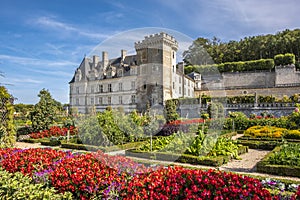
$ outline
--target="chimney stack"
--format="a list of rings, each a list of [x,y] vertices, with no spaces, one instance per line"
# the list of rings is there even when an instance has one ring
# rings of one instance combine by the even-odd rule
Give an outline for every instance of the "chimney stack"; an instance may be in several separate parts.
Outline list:
[[[102,53],[102,62],[104,69],[106,69],[108,65],[109,61],[108,57],[108,53],[104,51]]]
[[[99,56],[95,55],[93,55],[93,66],[96,67],[97,67],[97,65],[99,61]]]
[[[127,51],[125,50],[121,50],[121,58],[124,62],[125,56],[126,58]]]

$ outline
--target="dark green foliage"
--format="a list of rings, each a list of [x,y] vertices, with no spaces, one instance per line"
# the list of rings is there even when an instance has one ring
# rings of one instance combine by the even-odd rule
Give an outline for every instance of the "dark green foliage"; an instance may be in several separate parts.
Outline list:
[[[218,102],[214,103],[212,103],[208,106],[208,110],[209,118],[215,119],[219,118],[223,118],[224,116],[224,107],[222,103]]]
[[[165,117],[167,123],[169,123],[178,119],[179,117],[179,116],[176,110],[177,108],[176,104],[174,100],[167,100],[165,103],[164,113]]]
[[[246,37],[238,41],[223,42],[219,39],[215,37],[211,39],[203,38],[199,38],[195,40],[193,45],[183,54],[187,61],[190,60],[191,55],[204,55],[204,49],[209,55],[214,63],[221,63],[241,61],[257,60],[262,59],[266,59],[271,58],[272,60],[276,54],[294,53],[297,62],[300,58],[300,29],[296,29],[294,30],[286,30],[273,34],[253,36]],[[203,62],[192,62],[191,65],[208,64],[209,59],[203,59]]]
[[[56,117],[56,112],[60,109],[57,104],[57,101],[56,101],[52,98],[50,93],[48,90],[42,89],[38,95],[39,99],[40,98],[39,102],[35,105],[33,110],[31,113],[32,129],[36,132],[44,130],[49,129],[52,124],[54,123],[55,115]]]

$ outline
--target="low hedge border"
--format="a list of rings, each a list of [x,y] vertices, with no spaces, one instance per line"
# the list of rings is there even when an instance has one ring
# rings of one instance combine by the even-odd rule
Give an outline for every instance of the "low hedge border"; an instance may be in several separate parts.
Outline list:
[[[29,138],[21,140],[21,142],[32,143],[41,143],[39,142],[46,140],[44,139],[36,139]]]
[[[73,149],[80,150],[92,151],[96,151],[100,150],[104,152],[110,152],[115,151],[128,149],[132,149],[137,147],[143,144],[145,142],[134,142],[121,145],[117,145],[106,147],[96,146],[84,144],[68,143],[64,142],[61,142],[61,148]]]
[[[147,159],[151,159],[165,161],[177,161],[177,162],[193,164],[211,166],[218,167],[222,165],[227,163],[231,158],[230,156],[223,156],[205,157],[201,157],[185,154],[179,154],[164,152],[144,152],[134,149],[130,149],[132,150],[126,150],[125,153],[126,156],[141,158]],[[239,155],[240,154],[248,152],[248,147],[244,146],[241,146],[238,151]]]
[[[289,139],[275,138],[257,137],[256,138],[245,136],[241,136],[243,137],[238,138],[238,140],[242,140],[257,141],[275,141],[280,142],[284,140],[284,141],[291,142],[295,142],[300,143],[300,140],[298,139]]]
[[[61,145],[61,141],[57,140],[43,140],[45,141],[41,141],[41,145],[48,146],[60,146]]]
[[[295,166],[281,165],[274,165],[269,163],[268,160],[271,155],[275,153],[280,151],[281,147],[282,146],[277,146],[279,147],[276,147],[262,159],[262,160],[257,163],[257,172],[265,173],[270,174],[285,176],[287,176],[300,177],[300,167]]]
[[[257,149],[268,150],[272,150],[277,146],[282,144],[282,142],[270,141],[258,141],[252,140],[254,141],[246,140],[237,140],[237,144],[240,144],[244,146],[248,146],[251,149]]]

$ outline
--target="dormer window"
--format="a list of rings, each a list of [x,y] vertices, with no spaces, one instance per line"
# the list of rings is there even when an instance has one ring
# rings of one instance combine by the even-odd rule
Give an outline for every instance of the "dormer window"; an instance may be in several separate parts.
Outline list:
[[[107,78],[111,78],[112,74],[112,71],[110,69],[107,73]]]
[[[117,76],[120,77],[124,76],[123,75],[123,70],[121,69],[119,70],[118,71]]]

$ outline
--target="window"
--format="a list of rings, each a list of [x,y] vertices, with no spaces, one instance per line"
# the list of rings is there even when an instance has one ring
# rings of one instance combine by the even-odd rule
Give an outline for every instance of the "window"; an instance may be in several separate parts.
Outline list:
[[[122,97],[123,96],[119,96],[119,104],[123,104]]]
[[[136,89],[135,85],[135,81],[132,81],[131,84],[131,88],[132,90]]]
[[[99,97],[98,101],[99,99],[99,104],[102,105],[103,103],[103,99],[104,98],[100,97]]]
[[[191,81],[187,80],[188,84],[188,86],[190,86],[190,82]]]
[[[184,88],[184,95],[186,95],[186,88]]]
[[[173,82],[173,89],[175,89],[175,82]]]
[[[188,89],[188,96],[190,96],[190,89]]]
[[[136,102],[136,98],[135,95],[132,95],[131,98],[131,102],[134,104]]]
[[[119,91],[122,91],[123,89],[123,84],[121,83],[119,83]]]
[[[107,73],[107,77],[110,78],[112,75],[112,71],[108,71]]]
[[[91,93],[94,93],[94,86],[91,86]]]
[[[181,77],[179,77],[179,83],[181,83]]]
[[[76,93],[79,94],[79,87],[76,87]]]
[[[131,67],[130,70],[130,74],[133,75],[137,74],[137,72],[136,67]]]
[[[94,105],[94,98],[92,96],[91,101],[91,105]]]
[[[102,93],[103,93],[103,85],[99,85],[99,92]]]
[[[119,70],[118,71],[118,77],[122,77],[123,75],[123,70],[121,69]]]
[[[173,72],[175,72],[175,68],[173,64],[172,68],[173,66]]]
[[[108,99],[108,104],[110,105],[112,101],[111,100],[111,96],[109,96]]]
[[[79,105],[79,99],[77,97],[76,101],[76,105]]]
[[[181,87],[179,87],[179,94],[181,94]]]
[[[108,92],[112,92],[112,85],[110,84],[108,84]]]
[[[173,60],[175,57],[175,55],[174,50],[172,54]]]

